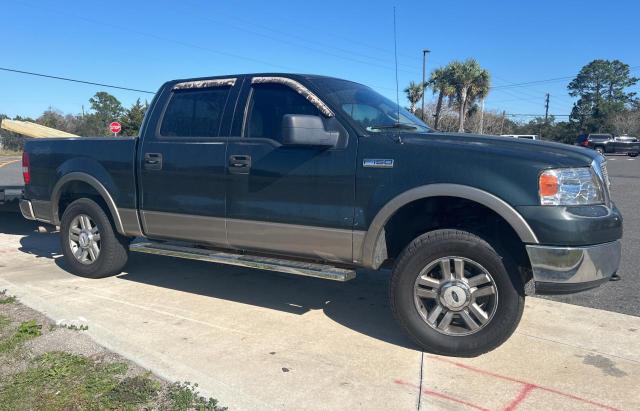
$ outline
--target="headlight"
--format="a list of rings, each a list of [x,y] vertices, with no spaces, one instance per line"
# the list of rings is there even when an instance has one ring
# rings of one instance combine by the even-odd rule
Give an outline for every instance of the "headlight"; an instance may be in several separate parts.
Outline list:
[[[596,175],[590,167],[583,168],[571,168],[546,170],[541,173],[539,179],[539,191],[540,201],[542,205],[583,205],[600,204],[604,203],[604,198],[603,189]]]

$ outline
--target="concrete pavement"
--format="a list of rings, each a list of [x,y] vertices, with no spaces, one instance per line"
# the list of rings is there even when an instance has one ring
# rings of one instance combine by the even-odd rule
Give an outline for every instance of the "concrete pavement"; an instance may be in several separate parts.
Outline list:
[[[446,358],[419,352],[404,336],[393,321],[386,302],[386,277],[378,273],[361,272],[356,280],[344,284],[245,269],[146,255],[134,255],[126,273],[117,277],[99,280],[82,279],[66,272],[59,258],[58,235],[36,233],[34,225],[9,214],[0,215],[0,287],[19,297],[23,303],[56,319],[89,325],[88,333],[98,342],[168,379],[198,381],[203,392],[217,398],[232,409],[386,410],[549,409],[640,409],[640,318],[631,316],[529,297],[523,321],[513,337],[499,349],[475,359]]]

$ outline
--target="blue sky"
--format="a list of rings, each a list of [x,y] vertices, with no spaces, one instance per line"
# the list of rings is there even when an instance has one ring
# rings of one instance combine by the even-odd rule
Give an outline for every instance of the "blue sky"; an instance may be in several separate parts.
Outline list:
[[[422,48],[431,48],[428,71],[453,59],[475,58],[491,72],[494,89],[487,100],[486,108],[515,113],[536,114],[544,112],[544,93],[551,93],[550,114],[569,114],[573,102],[566,92],[567,79],[519,87],[499,88],[506,85],[575,75],[583,65],[596,58],[619,59],[634,67],[634,74],[640,77],[640,33],[640,1],[615,1],[532,0],[528,1],[378,1],[356,2],[330,0],[319,2],[249,1],[240,2],[191,0],[122,1],[114,0],[108,2],[11,0],[2,5],[0,35],[3,41],[0,66],[154,91],[167,79],[235,73],[274,71],[317,73],[345,78],[366,84],[395,100],[395,82],[393,54],[393,5],[397,8],[399,71],[401,89],[412,80],[421,80]],[[50,106],[67,113],[79,113],[94,93],[103,88],[0,72],[0,114],[37,116]],[[137,97],[150,99],[152,95],[105,89],[129,106]]]

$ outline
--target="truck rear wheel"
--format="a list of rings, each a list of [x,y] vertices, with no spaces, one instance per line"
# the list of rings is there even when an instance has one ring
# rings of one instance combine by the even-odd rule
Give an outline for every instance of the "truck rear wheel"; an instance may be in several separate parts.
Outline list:
[[[128,239],[116,233],[109,219],[102,208],[92,200],[84,198],[75,201],[66,208],[61,220],[61,241],[66,263],[72,273],[81,276],[91,278],[101,278],[113,275],[120,274],[128,259]]]
[[[418,345],[427,352],[441,355],[460,356],[477,356],[498,347],[514,332],[521,318],[524,306],[524,288],[522,280],[516,271],[508,272],[513,268],[508,259],[500,256],[491,245],[476,235],[463,231],[446,229],[429,232],[413,240],[401,254],[393,270],[390,285],[390,300],[392,310],[398,322]]]

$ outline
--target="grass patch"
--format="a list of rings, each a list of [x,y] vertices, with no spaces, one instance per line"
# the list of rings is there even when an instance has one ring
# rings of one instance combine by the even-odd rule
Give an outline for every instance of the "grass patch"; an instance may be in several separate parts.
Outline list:
[[[35,338],[41,335],[41,325],[37,324],[35,320],[32,320],[21,323],[15,333],[6,339],[0,340],[0,355],[11,352],[24,342],[33,338]]]
[[[76,409],[117,409],[121,410],[136,409],[148,404],[158,390],[158,384],[147,376],[143,376],[121,379],[128,367],[123,363],[99,363],[82,356],[60,352],[45,353],[33,361],[32,367],[11,377],[0,389],[0,410],[33,409],[59,410]]]
[[[167,398],[168,401],[159,408],[165,410],[186,411],[190,410],[207,411],[223,411],[228,409],[225,407],[219,407],[216,399],[203,397],[197,390],[198,384],[191,384],[188,382],[176,383],[172,384],[168,387]]]
[[[12,304],[16,302],[17,300],[18,299],[14,296],[7,296],[3,293],[0,293],[0,304]]]
[[[23,347],[24,343],[42,335],[42,326],[34,320],[22,322],[16,327],[16,317],[11,317],[12,309],[0,314],[0,364],[7,368],[0,370],[0,411],[27,410],[113,410],[222,411],[227,409],[218,406],[218,400],[203,397],[197,390],[197,384],[183,383],[169,384],[162,382],[149,372],[141,374],[128,372],[128,362],[114,362],[111,357],[95,358],[55,350],[32,358],[35,354]],[[87,326],[68,326],[74,330],[85,330]],[[50,331],[60,328],[47,322]],[[6,293],[0,291],[0,297],[6,297]],[[17,303],[17,309],[24,308],[21,304]]]
[[[0,314],[0,330],[1,330],[11,323],[11,320],[7,317],[3,315]]]

